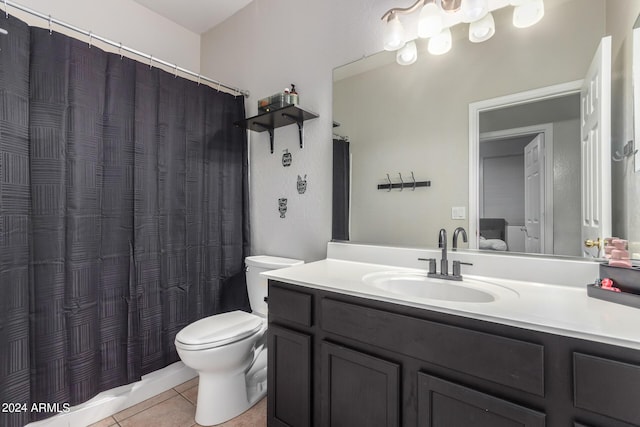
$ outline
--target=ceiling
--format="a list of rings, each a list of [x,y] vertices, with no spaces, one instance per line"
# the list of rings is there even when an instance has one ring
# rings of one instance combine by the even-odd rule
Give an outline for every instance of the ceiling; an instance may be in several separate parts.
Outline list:
[[[197,34],[201,34],[211,29],[228,18],[251,2],[253,0],[185,0],[181,1],[169,0],[133,0],[136,2],[158,14]]]

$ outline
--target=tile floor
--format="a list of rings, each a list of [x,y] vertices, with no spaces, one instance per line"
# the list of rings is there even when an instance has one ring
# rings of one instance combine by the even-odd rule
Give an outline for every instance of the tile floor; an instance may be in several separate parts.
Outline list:
[[[197,397],[198,378],[193,379],[151,398],[90,426],[91,427],[195,427],[201,426],[195,422],[195,405]],[[266,427],[266,397],[248,411],[220,426],[226,427]]]

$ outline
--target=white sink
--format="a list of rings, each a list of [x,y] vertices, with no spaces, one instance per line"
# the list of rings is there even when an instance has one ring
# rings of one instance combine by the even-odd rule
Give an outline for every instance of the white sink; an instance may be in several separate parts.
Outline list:
[[[367,285],[398,295],[428,299],[446,301],[473,303],[488,303],[503,297],[518,296],[517,292],[509,288],[490,282],[466,278],[461,281],[454,281],[428,277],[426,273],[401,271],[383,271],[385,272],[370,273],[363,276],[362,281]]]

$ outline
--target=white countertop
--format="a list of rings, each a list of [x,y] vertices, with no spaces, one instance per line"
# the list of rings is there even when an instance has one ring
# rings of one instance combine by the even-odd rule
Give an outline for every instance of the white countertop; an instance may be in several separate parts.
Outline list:
[[[463,274],[465,279],[490,282],[514,291],[495,293],[495,301],[484,303],[456,302],[404,296],[365,284],[361,279],[366,274],[389,271],[415,272],[420,270],[401,267],[333,259],[319,261],[264,273],[265,277],[302,286],[446,313],[487,321],[626,347],[640,349],[640,309],[588,297],[585,286],[563,286],[504,279],[497,279]]]

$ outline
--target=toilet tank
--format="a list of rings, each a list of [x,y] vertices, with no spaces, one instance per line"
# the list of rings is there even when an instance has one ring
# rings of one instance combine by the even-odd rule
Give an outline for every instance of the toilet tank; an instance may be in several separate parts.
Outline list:
[[[268,282],[266,277],[259,275],[262,272],[299,265],[305,262],[301,260],[261,255],[256,256],[245,257],[247,291],[253,313],[261,316],[266,317],[267,313],[267,305],[263,300],[268,294]]]

